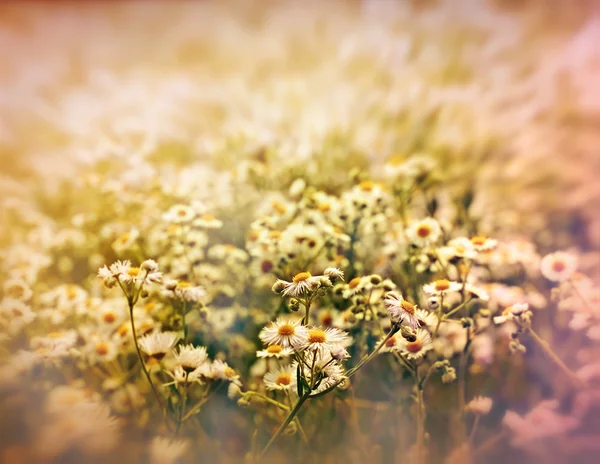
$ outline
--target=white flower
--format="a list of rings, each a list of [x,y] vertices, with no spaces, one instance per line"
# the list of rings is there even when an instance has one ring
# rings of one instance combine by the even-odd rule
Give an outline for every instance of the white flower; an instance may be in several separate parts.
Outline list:
[[[270,357],[281,358],[289,356],[293,354],[293,350],[289,348],[283,348],[281,345],[275,344],[269,346],[263,350],[257,351],[256,355],[260,358],[266,358]]]
[[[471,295],[472,297],[483,301],[487,301],[489,300],[489,296],[487,292],[483,289],[479,287],[473,285],[469,283],[468,282],[465,286],[465,291]]]
[[[470,239],[472,244],[476,251],[481,252],[487,252],[493,250],[497,245],[497,241],[492,239],[487,238],[483,236],[475,236]]]
[[[308,336],[308,329],[298,320],[285,320],[280,318],[273,322],[271,322],[269,326],[263,328],[258,336],[265,344],[270,345],[276,344],[281,346],[284,348],[293,348],[306,343]]]
[[[194,226],[207,229],[214,229],[221,228],[224,223],[211,214],[206,213],[194,220]]]
[[[292,346],[297,349],[305,349],[313,351],[318,351],[322,358],[325,353],[329,353],[336,346],[347,346],[350,341],[350,337],[347,333],[336,328],[327,328],[323,329],[319,327],[308,328],[306,341],[301,344]]]
[[[236,384],[241,385],[240,377],[238,373],[225,362],[218,359],[212,362],[211,371],[212,375],[211,378],[223,380],[231,382]]]
[[[529,310],[529,304],[517,303],[512,305],[505,308],[502,312],[500,316],[494,317],[494,323],[501,324],[509,320],[511,320]]]
[[[187,223],[191,221],[195,218],[196,214],[193,208],[185,205],[174,205],[163,215],[163,219],[167,222],[175,223],[176,224]]]
[[[563,252],[557,252],[546,255],[542,260],[540,264],[542,275],[549,280],[556,282],[561,282],[570,278],[577,268],[577,258],[571,254]]]
[[[382,336],[376,345],[378,346],[385,341],[384,345],[380,348],[379,352],[383,353],[384,352],[390,352],[399,351],[402,345],[401,342],[402,337],[399,332],[389,337],[386,341],[386,335]]]
[[[286,366],[282,366],[270,371],[265,374],[263,380],[266,388],[269,390],[296,391],[296,386],[297,382],[296,377],[296,367],[293,365],[288,365]]]
[[[277,281],[284,284],[282,294],[285,296],[300,297],[304,295],[305,293],[318,286],[320,282],[320,276],[312,276],[310,272],[305,271],[297,274],[293,277],[292,282],[282,281],[283,280]]]
[[[4,296],[12,298],[16,300],[20,300],[25,301],[30,299],[32,295],[32,291],[28,284],[24,280],[16,278],[12,278],[5,281],[3,286],[4,292]]]
[[[362,277],[356,277],[350,280],[343,290],[342,295],[344,299],[348,299],[355,295],[356,295],[362,292],[368,280]]]
[[[445,279],[441,279],[429,284],[424,285],[423,288],[424,292],[428,295],[434,295],[439,296],[444,295],[451,292],[459,292],[462,288],[462,284],[455,282],[449,281]]]
[[[485,415],[489,413],[491,409],[493,404],[493,400],[491,398],[482,396],[476,396],[465,406],[465,410],[473,413],[479,415]]]
[[[340,269],[333,267],[329,267],[324,270],[324,275],[333,279],[337,279],[338,278],[342,280],[344,279],[344,273]]]
[[[199,367],[207,361],[208,355],[205,347],[195,347],[190,344],[188,345],[180,345],[174,354],[175,362],[187,372],[193,371]]]
[[[441,234],[441,229],[439,224],[434,218],[427,218],[414,223],[407,229],[406,234],[410,241],[416,245],[423,246],[437,242]]]
[[[203,287],[199,286],[195,286],[187,281],[179,281],[173,290],[174,295],[181,299],[190,302],[198,302],[207,294]]]
[[[169,352],[170,352],[180,338],[179,334],[175,332],[168,331],[164,332],[154,332],[138,339],[139,349],[149,356],[159,361]]]
[[[393,291],[385,294],[384,302],[387,311],[392,321],[401,322],[414,329],[420,327],[420,322],[416,314],[416,307],[411,303],[403,299],[399,292]]]
[[[424,329],[420,328],[416,330],[416,339],[411,342],[403,338],[399,338],[399,344],[403,355],[408,359],[421,359],[428,351],[432,349],[432,340],[428,331]]]

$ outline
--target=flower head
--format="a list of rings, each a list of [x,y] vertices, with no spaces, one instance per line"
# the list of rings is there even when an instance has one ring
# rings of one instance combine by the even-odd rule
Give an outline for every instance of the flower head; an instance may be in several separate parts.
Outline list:
[[[308,338],[308,329],[298,320],[286,320],[279,318],[262,329],[258,337],[267,345],[278,345],[284,348],[292,348],[294,349],[305,344]]]
[[[540,263],[542,275],[549,280],[556,282],[561,282],[567,280],[573,275],[577,268],[577,260],[575,256],[568,253],[562,252],[558,252],[552,253],[545,256]]]
[[[386,293],[384,300],[384,303],[392,321],[401,322],[414,329],[420,327],[420,322],[416,314],[417,309],[415,305],[403,299],[399,292],[395,291]]]

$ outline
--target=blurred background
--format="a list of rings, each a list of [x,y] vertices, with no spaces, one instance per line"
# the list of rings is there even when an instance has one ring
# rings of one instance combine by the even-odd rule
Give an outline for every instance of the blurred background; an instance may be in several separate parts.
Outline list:
[[[116,203],[153,205],[153,188],[182,202],[201,201],[220,213],[225,226],[217,235],[221,242],[243,246],[265,191],[286,191],[295,178],[309,179],[312,186],[335,196],[348,187],[350,177],[387,178],[390,164],[426,154],[439,165],[440,210],[457,200],[468,202],[478,219],[476,229],[499,239],[530,241],[542,255],[557,249],[576,250],[580,255],[580,270],[600,282],[600,2],[563,0],[363,0],[227,1],[1,2],[0,16],[0,240],[5,250],[22,243],[54,243],[44,249],[53,264],[43,283],[48,288],[61,282],[81,283],[119,253],[99,252],[97,241],[113,239],[116,232],[90,228],[87,240],[64,234],[58,247],[50,238],[65,226],[80,227],[76,219],[91,209],[106,222],[118,222],[117,231],[157,217],[116,207]],[[214,408],[215,434],[239,453],[221,459],[238,463],[249,441],[231,407]],[[555,462],[597,462],[596,423],[590,423],[585,438]],[[509,396],[528,407],[550,390],[548,384],[523,393],[519,384]],[[13,446],[17,440],[9,433],[2,462],[29,462]],[[46,237],[25,235],[42,217],[54,222]],[[531,461],[527,454],[494,451],[489,459]],[[14,412],[28,409],[17,402],[1,420],[4,432],[12,428]],[[6,278],[12,264],[4,258],[2,278]],[[114,201],[110,207],[102,205],[104,193]]]

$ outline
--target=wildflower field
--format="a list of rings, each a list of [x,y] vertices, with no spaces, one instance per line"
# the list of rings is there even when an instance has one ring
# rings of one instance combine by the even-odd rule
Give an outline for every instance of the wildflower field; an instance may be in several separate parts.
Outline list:
[[[600,459],[600,2],[557,0],[378,0],[230,1],[7,2],[0,5],[0,167],[0,464],[165,463],[562,463],[597,464]]]

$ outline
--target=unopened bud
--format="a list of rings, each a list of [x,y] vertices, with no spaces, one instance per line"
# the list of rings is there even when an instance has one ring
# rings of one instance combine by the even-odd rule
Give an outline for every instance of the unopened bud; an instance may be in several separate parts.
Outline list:
[[[298,299],[294,298],[290,299],[288,306],[290,310],[295,312],[299,310],[300,306],[300,303]]]
[[[279,294],[285,289],[286,285],[286,283],[285,282],[281,280],[277,280],[273,285],[271,289],[274,293]]]
[[[373,285],[377,285],[382,282],[382,278],[378,274],[374,274],[370,276],[370,281]]]
[[[437,310],[439,307],[439,299],[436,297],[430,297],[428,301],[428,308],[431,310]]]

